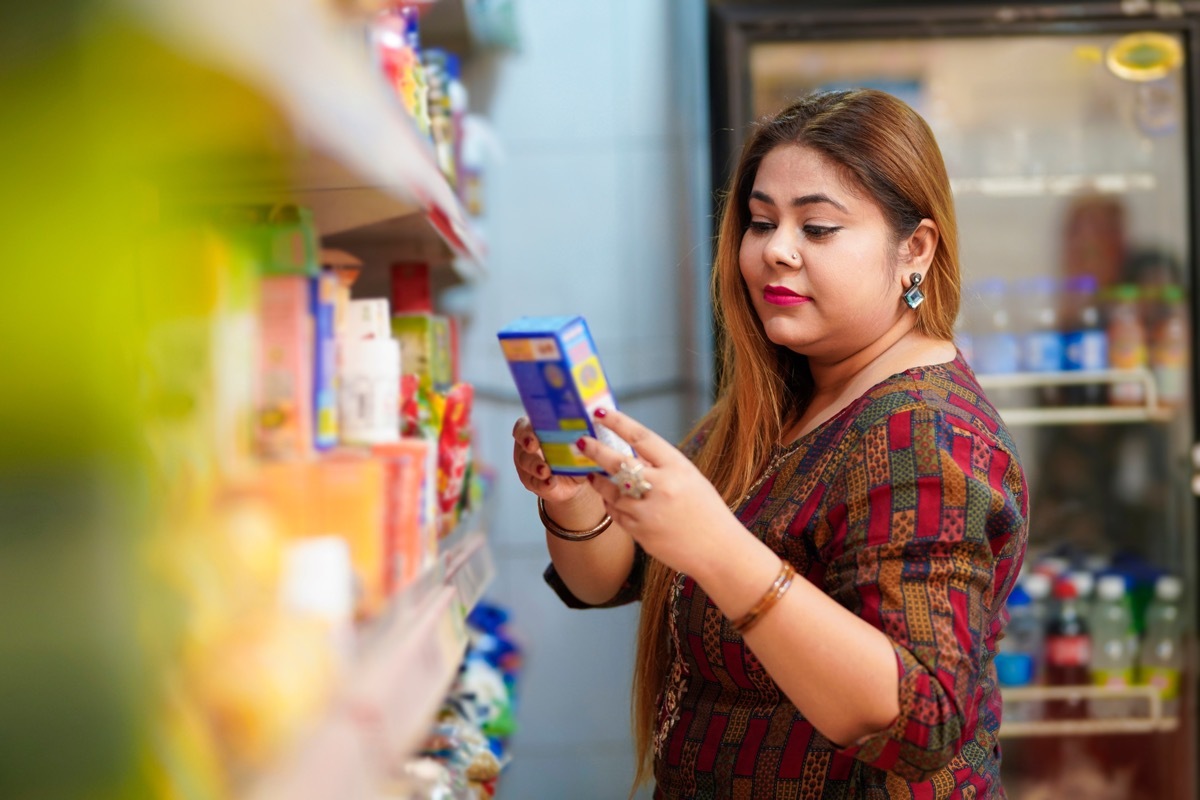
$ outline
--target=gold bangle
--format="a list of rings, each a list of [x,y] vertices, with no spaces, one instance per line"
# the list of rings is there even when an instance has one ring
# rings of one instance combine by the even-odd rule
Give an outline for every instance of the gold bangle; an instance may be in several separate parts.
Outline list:
[[[537,504],[540,520],[548,531],[558,538],[570,541],[584,541],[594,538],[607,529],[612,523],[612,516],[607,514],[598,524],[592,528],[584,530],[574,530],[564,529],[551,519],[547,513],[545,507],[544,499],[539,496]]]
[[[788,590],[792,584],[796,574],[795,570],[790,563],[783,561],[781,569],[773,583],[755,605],[741,618],[732,622],[734,629],[740,634],[745,634],[758,622],[765,613],[771,609]]]

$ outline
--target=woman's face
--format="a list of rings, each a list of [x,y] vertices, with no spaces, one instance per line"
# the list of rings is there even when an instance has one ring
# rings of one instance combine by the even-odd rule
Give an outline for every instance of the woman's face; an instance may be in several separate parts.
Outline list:
[[[739,259],[741,273],[756,311],[771,342],[818,360],[838,360],[848,357],[874,341],[900,320],[903,270],[892,243],[890,231],[879,206],[865,191],[844,182],[837,165],[810,148],[787,144],[770,151],[758,167],[749,201],[750,223],[741,240]]]

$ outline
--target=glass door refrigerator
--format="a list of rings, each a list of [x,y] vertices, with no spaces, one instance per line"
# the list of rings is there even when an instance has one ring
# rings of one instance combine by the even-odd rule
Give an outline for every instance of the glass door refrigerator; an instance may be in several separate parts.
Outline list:
[[[749,124],[810,89],[867,86],[891,92],[918,108],[937,136],[951,177],[959,220],[965,292],[957,340],[1016,437],[1030,483],[1031,527],[1027,561],[1009,609],[1014,619],[995,664],[1005,700],[1001,739],[1005,788],[1015,800],[1050,798],[1193,800],[1198,797],[1196,718],[1197,500],[1200,485],[1192,321],[1196,318],[1197,139],[1200,104],[1200,3],[1158,2],[909,6],[844,2],[709,5],[714,188],[722,188]]]

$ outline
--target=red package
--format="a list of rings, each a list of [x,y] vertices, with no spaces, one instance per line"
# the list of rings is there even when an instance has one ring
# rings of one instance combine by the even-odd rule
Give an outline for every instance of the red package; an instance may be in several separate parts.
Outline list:
[[[443,519],[442,534],[448,533],[455,521],[454,517],[463,489],[470,449],[470,416],[473,397],[473,387],[465,382],[453,386],[447,395],[438,446],[438,510]]]

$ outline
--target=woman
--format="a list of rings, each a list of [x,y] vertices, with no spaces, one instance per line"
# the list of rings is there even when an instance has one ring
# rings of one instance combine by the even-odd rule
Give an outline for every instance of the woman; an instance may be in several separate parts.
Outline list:
[[[514,462],[525,486],[538,496],[552,562],[546,578],[570,606],[603,606],[643,601],[634,695],[640,783],[653,774],[658,798],[1005,797],[999,779],[1000,700],[992,664],[1007,596],[1017,574],[1026,541],[1026,484],[1013,442],[951,340],[960,295],[955,220],[945,167],[929,128],[908,106],[883,92],[859,90],[808,96],[757,127],[745,144],[724,209],[714,267],[713,294],[725,344],[720,398],[679,451],[619,411],[597,412],[599,422],[631,443],[639,457],[626,459],[589,436],[576,445],[615,479],[551,476],[526,419],[515,426]]]

